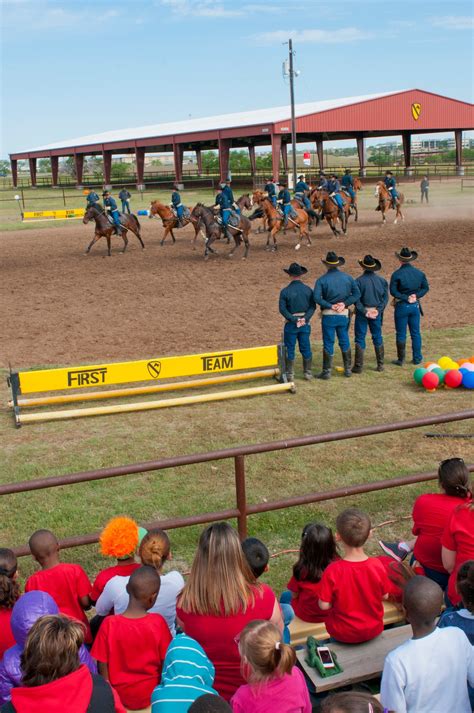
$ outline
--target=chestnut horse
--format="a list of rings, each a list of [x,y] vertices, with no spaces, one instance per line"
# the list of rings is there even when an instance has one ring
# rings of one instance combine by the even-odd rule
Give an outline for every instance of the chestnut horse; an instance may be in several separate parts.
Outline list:
[[[378,205],[376,209],[381,211],[382,215],[383,224],[387,223],[386,222],[385,212],[393,207],[390,194],[383,181],[377,181],[374,195],[378,198]],[[399,192],[396,201],[396,215],[394,221],[396,225],[399,217],[403,222],[404,218],[401,207],[404,201],[404,194]]]
[[[184,227],[191,222],[193,224],[194,230],[193,246],[195,250],[196,239],[200,229],[199,221],[195,220],[191,217],[187,218],[183,218],[183,226],[178,225],[179,221],[169,206],[164,204],[157,200],[151,202],[149,218],[153,218],[156,214],[161,218],[163,226],[166,229],[159,245],[163,246],[166,238],[170,233],[174,245],[176,241],[173,231],[173,228]]]
[[[339,214],[339,208],[330,197],[327,191],[317,189],[311,193],[311,199],[314,207],[321,209],[322,218],[325,218],[333,233],[336,237],[341,234],[337,227],[338,220],[340,217],[342,231],[345,235],[347,232],[347,224],[350,212],[350,205],[348,200],[345,200],[341,217]]]
[[[357,222],[358,220],[357,194],[359,190],[362,190],[362,183],[359,177],[353,177],[353,188],[355,196],[354,199],[342,188],[341,192],[343,193],[343,198],[347,201],[354,212],[354,221]]]
[[[265,192],[256,189],[253,194],[253,202],[260,206],[264,212],[269,231],[267,239],[266,248],[268,251],[271,237],[273,240],[272,252],[277,251],[276,233],[281,230],[284,223],[284,219],[279,210],[275,208]],[[311,245],[308,229],[309,216],[306,211],[300,208],[293,208],[296,214],[294,218],[289,217],[288,222],[288,228],[299,229],[300,233],[295,250],[299,250],[301,246],[301,241],[305,236],[308,246]]]
[[[101,206],[92,205],[86,209],[83,219],[83,223],[86,224],[91,220],[95,220],[95,234],[93,239],[88,246],[85,254],[89,254],[92,247],[101,237],[105,237],[107,241],[108,252],[108,256],[111,256],[111,237],[115,232],[115,226],[109,221],[105,211]],[[123,214],[122,212],[121,217],[122,229],[121,236],[124,242],[124,247],[121,253],[125,252],[128,245],[127,231],[129,230],[136,235],[143,249],[145,248],[140,232],[141,227],[137,217],[133,214]]]

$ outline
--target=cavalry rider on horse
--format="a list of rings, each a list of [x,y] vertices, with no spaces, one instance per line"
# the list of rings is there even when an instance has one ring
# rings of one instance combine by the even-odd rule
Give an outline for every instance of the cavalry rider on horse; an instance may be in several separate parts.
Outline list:
[[[345,202],[340,194],[341,186],[336,174],[331,174],[330,179],[327,183],[327,191],[331,199],[336,205],[338,207],[339,215],[342,220],[342,215],[344,208]]]
[[[86,198],[87,204],[86,208],[93,207],[91,206],[100,207],[98,206],[100,198],[98,194],[96,193],[94,189],[90,188]]]
[[[240,216],[240,208],[235,201],[232,189],[230,184],[231,184],[230,179],[227,179],[223,187],[223,191],[227,196],[230,202],[230,204],[234,211]]]
[[[300,175],[298,178],[298,182],[296,183],[294,195],[295,195],[295,199],[301,203],[305,210],[311,210],[311,204],[308,197],[308,193],[310,192],[310,187],[304,180],[304,175]]]
[[[397,199],[400,197],[396,188],[396,180],[392,172],[388,170],[385,175],[384,182],[385,186],[389,192],[391,199],[391,207],[395,209],[397,204]]]
[[[225,193],[224,189],[227,185],[224,183],[220,183],[217,189],[218,192],[216,196],[215,203],[215,207],[219,208],[221,216],[222,226],[224,232],[224,236],[229,239],[228,227],[228,223],[231,215],[231,210],[232,204],[230,200],[229,195],[227,191]],[[229,185],[229,190],[232,192]]]
[[[353,177],[351,173],[351,169],[347,168],[344,175],[341,180],[342,189],[349,195],[353,205],[356,199],[356,194],[354,188],[354,181]]]
[[[291,204],[291,194],[287,188],[285,183],[280,181],[278,185],[280,189],[278,196],[277,202],[281,204],[283,212],[284,219],[284,223],[283,227],[286,229],[288,225],[288,220],[293,211]]]
[[[179,192],[179,188],[177,183],[173,183],[173,191],[171,197],[171,202],[172,208],[176,211],[176,215],[178,222],[178,227],[183,227],[183,223],[184,207],[181,201],[181,197]]]
[[[269,199],[274,207],[276,207],[277,199],[276,193],[276,189],[273,177],[269,179],[266,179],[266,183],[263,190],[267,193]]]
[[[322,190],[327,191],[328,189],[328,181],[324,172],[320,170],[319,175],[319,183],[317,189],[318,190]]]
[[[120,236],[122,233],[122,228],[120,220],[120,216],[115,199],[111,196],[110,191],[107,190],[102,193],[104,200],[104,206],[112,218],[114,226],[115,226],[116,234]]]

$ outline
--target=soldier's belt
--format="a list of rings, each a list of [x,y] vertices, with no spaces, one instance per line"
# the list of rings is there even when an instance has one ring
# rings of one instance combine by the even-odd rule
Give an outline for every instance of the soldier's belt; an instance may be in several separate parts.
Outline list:
[[[305,315],[305,313],[304,312],[301,312],[297,313],[292,313],[292,316],[300,317],[304,317]]]
[[[323,309],[322,312],[322,316],[343,316],[348,317],[349,315],[349,309],[347,308],[339,312],[337,312],[331,309]]]

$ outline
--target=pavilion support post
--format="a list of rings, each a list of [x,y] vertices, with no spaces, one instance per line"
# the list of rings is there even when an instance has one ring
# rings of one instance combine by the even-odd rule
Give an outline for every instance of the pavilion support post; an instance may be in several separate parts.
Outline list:
[[[145,149],[145,147],[135,147],[136,174],[137,186],[137,190],[143,191],[145,189],[144,180]]]
[[[282,142],[281,151],[281,155],[283,167],[285,173],[288,173],[288,144],[284,142]]]
[[[203,172],[202,155],[202,150],[199,148],[195,150],[196,156],[197,167],[198,175],[201,176]]]
[[[58,177],[59,161],[59,157],[57,156],[51,156],[50,160],[51,162],[52,185],[53,187],[57,187],[58,185]]]
[[[402,135],[402,141],[404,158],[405,168],[405,175],[413,175],[413,170],[411,166],[411,133],[405,131]]]
[[[83,174],[84,160],[84,154],[74,154],[74,160],[76,176],[76,188],[82,189]]]
[[[282,143],[282,139],[281,135],[275,134],[271,134],[272,144],[272,172],[274,181],[278,181],[280,177],[280,160]]]
[[[366,176],[366,152],[365,139],[362,135],[356,137],[358,157],[359,161],[359,176],[364,177]]]
[[[254,177],[256,173],[256,163],[255,146],[251,143],[248,148],[249,153],[250,165],[251,173],[252,177]]]
[[[322,138],[318,138],[317,140],[316,138],[316,153],[317,153],[319,169],[324,171],[324,159],[323,142]]]
[[[182,184],[183,170],[183,156],[184,152],[183,149],[183,145],[178,143],[174,143],[173,146],[174,163],[175,175],[175,179],[178,184]]]
[[[112,188],[111,183],[111,178],[112,156],[112,152],[109,150],[103,150],[103,166],[104,188],[105,190],[109,190]]]
[[[37,184],[37,159],[35,158],[29,158],[29,168],[30,174],[31,186],[35,188]]]
[[[229,177],[229,164],[231,143],[231,139],[223,139],[219,138],[218,142],[219,158],[219,162],[220,180],[223,181],[227,180]]]
[[[462,163],[462,130],[458,129],[454,131],[455,137],[455,145],[456,167],[456,174],[460,176],[464,176],[464,167]]]
[[[18,163],[17,159],[11,159],[10,161],[13,186],[16,188],[18,185]]]

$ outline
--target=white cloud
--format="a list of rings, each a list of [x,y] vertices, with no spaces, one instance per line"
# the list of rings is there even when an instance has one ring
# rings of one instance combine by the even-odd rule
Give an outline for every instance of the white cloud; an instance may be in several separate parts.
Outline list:
[[[160,4],[170,8],[174,15],[188,16],[214,18],[219,18],[238,17],[245,14],[243,9],[235,9],[235,6],[229,6],[222,0],[161,0]]]
[[[333,44],[349,42],[354,42],[369,39],[373,37],[373,33],[368,32],[354,27],[348,27],[335,30],[322,30],[318,29],[306,30],[285,30],[260,33],[251,37],[259,44],[279,44],[285,42],[291,38],[299,43],[310,43]]]
[[[431,24],[436,27],[440,27],[444,29],[453,30],[470,30],[474,29],[474,16],[439,16],[431,18]]]

